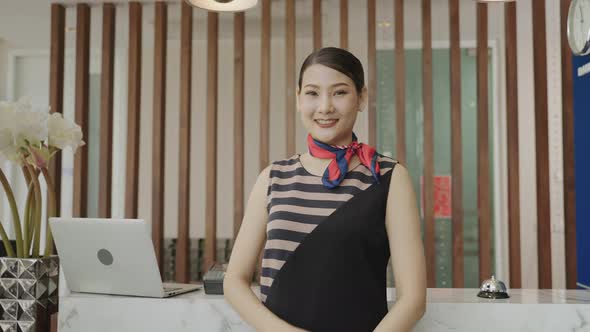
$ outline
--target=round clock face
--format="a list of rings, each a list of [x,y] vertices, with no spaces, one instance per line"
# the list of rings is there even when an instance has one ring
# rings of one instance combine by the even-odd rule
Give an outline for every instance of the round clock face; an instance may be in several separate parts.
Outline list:
[[[568,16],[568,27],[567,31],[569,44],[574,54],[579,55],[585,55],[590,54],[590,0],[573,0],[570,6]]]

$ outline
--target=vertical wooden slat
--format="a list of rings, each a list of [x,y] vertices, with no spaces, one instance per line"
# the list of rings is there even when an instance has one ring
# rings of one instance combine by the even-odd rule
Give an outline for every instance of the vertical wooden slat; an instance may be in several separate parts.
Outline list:
[[[376,73],[376,7],[375,0],[367,0],[367,13],[368,17],[367,34],[368,60],[368,75],[367,73],[368,80],[367,84],[368,92],[368,137],[369,137],[368,142],[370,146],[376,146],[377,142],[376,109],[376,82],[377,78]]]
[[[313,46],[314,50],[320,49],[322,46],[322,0],[313,0]]]
[[[113,100],[114,72],[115,30],[115,5],[106,2],[103,6],[102,48],[101,93],[100,137],[100,159],[99,171],[100,175],[98,211],[98,216],[102,218],[111,218],[111,213],[112,170],[112,161],[113,151],[112,147],[113,129]]]
[[[234,156],[234,239],[238,232],[240,227],[244,212],[244,166],[245,160],[244,147],[244,110],[245,68],[244,64],[245,58],[245,16],[244,12],[234,13]]]
[[[50,66],[49,103],[51,112],[63,113],[64,72],[64,58],[65,36],[65,7],[60,4],[53,3],[51,6],[51,33],[50,60]],[[49,167],[50,173],[54,182],[54,188],[56,195],[56,211],[58,217],[60,215],[62,155],[59,151],[52,160]]]
[[[533,23],[533,47],[535,56],[533,57],[534,77],[535,112],[536,173],[537,193],[537,230],[538,252],[538,276],[540,289],[548,289],[552,287],[551,250],[550,198],[549,175],[548,118],[547,83],[546,25],[544,1],[532,1]]]
[[[296,148],[295,137],[295,108],[296,104],[295,97],[295,57],[296,53],[295,34],[296,25],[295,4],[295,0],[286,0],[286,33],[285,37],[286,45],[286,105],[286,146],[287,156],[292,156],[295,152]]]
[[[269,143],[270,109],[270,66],[271,58],[270,49],[271,27],[271,0],[262,0],[261,40],[261,76],[260,80],[261,84],[260,95],[260,156],[260,170],[263,170],[269,163]]]
[[[152,129],[152,188],[151,199],[152,239],[161,275],[164,270],[163,262],[164,248],[163,242],[164,232],[164,199],[165,175],[164,171],[165,159],[166,94],[167,24],[167,3],[158,1],[155,5],[154,49],[154,75]]]
[[[50,46],[50,67],[49,90],[49,103],[51,112],[63,113],[64,61],[65,33],[65,7],[60,4],[53,3],[51,6],[51,24],[50,33],[51,37]],[[56,195],[56,216],[60,215],[62,154],[58,152],[51,161],[49,167],[49,171],[54,182],[54,188]],[[51,320],[50,332],[57,332],[58,315],[56,313],[51,315]]]
[[[423,97],[424,119],[424,186],[423,190],[424,204],[424,231],[425,253],[427,265],[427,287],[432,288],[436,287],[436,265],[434,203],[434,128],[433,101],[432,47],[432,19],[431,0],[422,0],[422,29],[423,51]]]
[[[516,10],[516,2],[509,2],[505,4],[505,29],[506,51],[506,106],[508,157],[508,214],[509,236],[509,256],[510,284],[510,288],[522,288],[522,281],[520,239],[520,205],[519,172],[518,103],[518,90],[516,29],[517,25]]]
[[[405,60],[404,37],[404,0],[395,0],[394,8],[395,60],[395,75],[396,119],[396,157],[400,162],[405,163],[406,160],[405,109],[406,100],[405,95]]]
[[[477,105],[477,166],[478,188],[478,228],[479,250],[479,280],[485,280],[491,276],[491,244],[490,233],[492,232],[491,223],[490,190],[489,147],[488,133],[489,131],[488,98],[488,12],[486,3],[477,3],[476,7],[477,15]]]
[[[182,1],[181,8],[181,35],[180,72],[180,94],[179,153],[179,190],[178,197],[179,201],[178,208],[178,234],[176,248],[176,282],[187,283],[190,279],[189,258],[190,245],[189,238],[190,196],[190,168],[191,118],[191,101],[192,45],[193,17],[193,8],[187,3]],[[212,144],[210,141],[206,145]]]
[[[349,23],[348,14],[348,0],[340,0],[340,48],[344,49],[348,49],[348,32],[349,26],[348,21]]]
[[[137,218],[138,196],[139,156],[140,113],[141,79],[141,38],[142,8],[140,2],[129,2],[129,35],[128,68],[128,119],[127,128],[126,183],[125,206],[125,217],[130,218]]]
[[[206,185],[207,190],[206,209],[206,227],[205,254],[206,272],[211,265],[216,262],[217,242],[217,156],[217,128],[218,124],[217,117],[218,83],[218,13],[212,12],[208,12],[208,19],[207,60],[208,64],[207,69],[207,143],[206,172],[207,176]]]
[[[55,313],[51,315],[50,326],[50,332],[58,332],[58,313]]]
[[[566,265],[566,288],[571,289],[577,289],[577,260],[576,237],[576,212],[575,170],[574,151],[574,121],[573,98],[573,73],[572,54],[567,41],[567,17],[571,0],[561,0],[561,48],[562,70],[562,112],[563,158],[564,180],[564,205],[565,239]]]
[[[77,4],[76,43],[75,102],[75,115],[76,123],[80,125],[83,133],[88,133],[89,123],[89,114],[88,110],[89,100],[89,58],[90,36],[90,9],[88,5],[84,4]],[[73,216],[78,217],[87,217],[88,179],[88,149],[90,137],[86,136],[86,145],[80,148],[74,157],[74,187]]]
[[[464,284],[463,216],[462,195],[463,178],[462,163],[461,114],[461,63],[459,9],[459,0],[449,0],[450,30],[450,77],[451,111],[451,164],[452,182],[451,186],[452,194],[452,239],[453,255],[452,259],[453,273],[453,288],[462,288]]]

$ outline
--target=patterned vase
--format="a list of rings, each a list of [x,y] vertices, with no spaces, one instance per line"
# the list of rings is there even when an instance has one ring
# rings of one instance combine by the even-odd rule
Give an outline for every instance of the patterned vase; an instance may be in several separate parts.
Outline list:
[[[57,255],[44,258],[34,258],[26,259],[18,258],[0,257],[0,332],[44,332],[50,330],[50,316],[57,311],[58,303],[59,259]]]

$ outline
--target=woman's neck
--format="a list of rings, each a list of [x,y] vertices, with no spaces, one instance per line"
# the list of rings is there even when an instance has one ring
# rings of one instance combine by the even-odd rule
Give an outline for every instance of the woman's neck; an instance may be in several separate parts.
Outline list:
[[[350,137],[340,140],[337,142],[336,143],[332,142],[326,143],[328,142],[322,142],[318,140],[321,143],[333,146],[347,146],[351,144],[353,140],[352,139],[352,134],[351,137]]]
[[[332,159],[328,159],[320,158],[312,156],[308,151],[300,156],[300,160],[304,168],[309,172],[315,175],[322,176]],[[359,163],[360,165],[360,160],[356,154],[352,156],[348,169],[354,169]]]

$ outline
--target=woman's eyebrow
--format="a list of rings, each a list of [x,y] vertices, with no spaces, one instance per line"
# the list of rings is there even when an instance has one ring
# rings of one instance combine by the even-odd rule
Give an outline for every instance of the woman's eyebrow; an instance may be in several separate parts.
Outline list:
[[[345,85],[343,86],[348,86],[350,85],[344,82],[340,82],[340,83],[333,84],[331,87],[335,87]]]
[[[350,85],[344,82],[338,82],[340,83],[336,83],[330,86],[332,88],[340,86],[348,86]],[[304,88],[309,87],[315,88],[319,88],[319,86],[311,83],[305,85]]]

